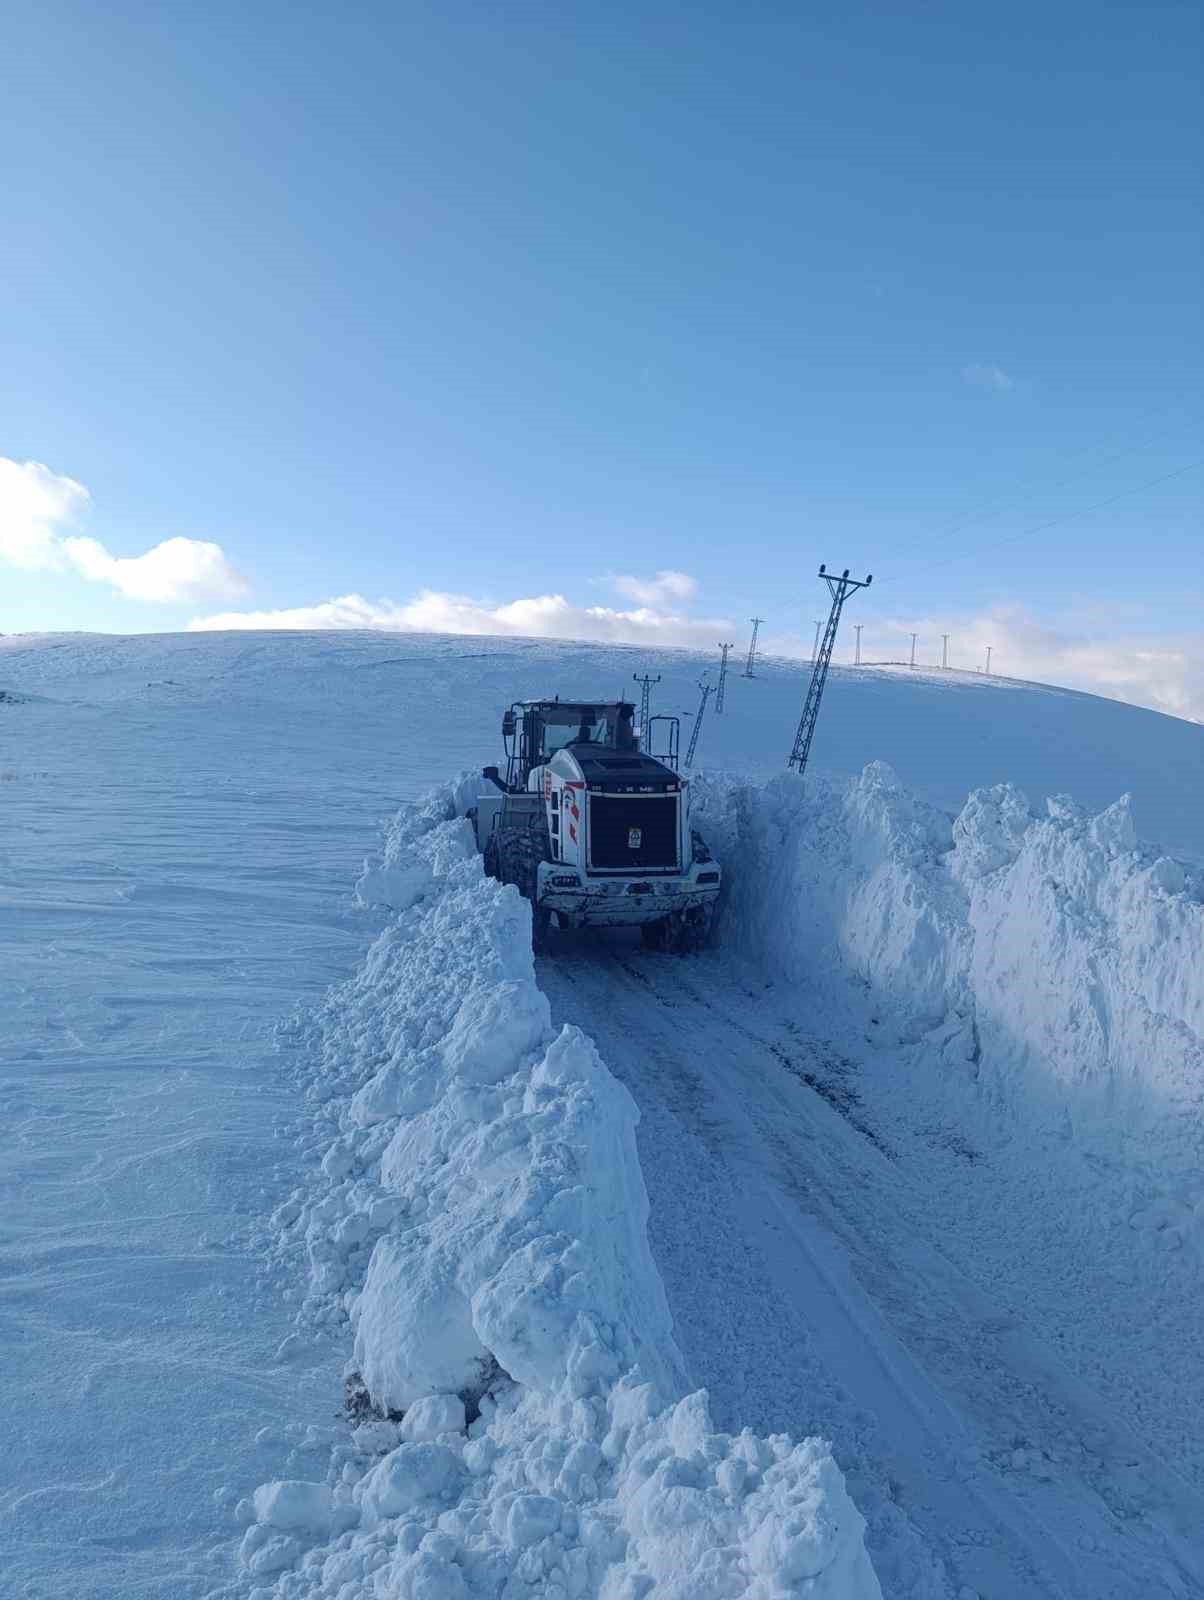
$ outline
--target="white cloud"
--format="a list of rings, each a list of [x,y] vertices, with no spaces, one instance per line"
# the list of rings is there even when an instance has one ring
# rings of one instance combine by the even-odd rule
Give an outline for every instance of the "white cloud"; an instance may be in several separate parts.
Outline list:
[[[61,564],[58,526],[71,524],[87,505],[90,497],[85,487],[69,478],[57,475],[38,462],[21,463],[0,456],[0,559],[27,570],[40,570]]]
[[[985,666],[986,646],[992,646],[991,674],[1075,688],[1204,723],[1204,633],[1159,634],[1052,625],[1020,606],[1001,606],[981,614],[866,620],[862,637],[862,661],[909,661],[912,631],[917,633],[917,663],[922,666],[940,665],[943,634],[949,633],[949,667],[974,671]],[[854,654],[850,622],[846,616],[834,660],[846,664]]]
[[[129,598],[151,602],[192,601],[208,598],[233,598],[246,591],[246,583],[228,562],[220,545],[212,542],[173,537],[132,558],[115,557],[96,539],[75,537],[63,541],[64,552],[82,576],[93,581],[106,582]]]
[[[983,363],[972,363],[962,368],[961,375],[966,383],[998,392],[1011,390],[1016,386],[1013,378],[995,364]]]
[[[992,646],[992,674],[1074,688],[1204,722],[1204,634],[1100,636],[1094,632],[1052,627],[1020,607],[1005,607],[977,615],[865,619],[862,640],[862,661],[907,663],[912,630],[917,633],[917,664],[922,668],[940,664],[943,632],[950,634],[949,667],[968,671],[983,667],[988,643]],[[645,607],[628,610],[574,604],[561,594],[544,594],[499,604],[425,589],[406,602],[372,601],[355,593],[307,606],[272,611],[228,612],[196,619],[190,629],[377,629],[387,631],[550,638],[697,648],[710,654],[722,637],[746,639],[730,619],[696,618]],[[760,648],[765,654],[810,659],[813,637],[771,632],[761,634]],[[852,621],[846,617],[834,660],[847,665],[853,658]]]
[[[208,598],[233,598],[245,591],[246,585],[217,543],[174,537],[135,557],[115,557],[98,539],[66,533],[91,502],[85,487],[35,461],[20,462],[0,457],[0,559],[27,570],[73,570],[86,580],[105,583],[129,598],[150,602],[197,601]]]
[[[670,569],[663,569],[650,579],[643,579],[629,575],[616,575],[609,580],[618,593],[642,606],[669,606],[676,602],[687,603],[695,597],[698,587],[696,580],[686,573]]]
[[[425,590],[403,604],[351,594],[312,605],[274,611],[228,612],[197,619],[189,625],[192,630],[237,629],[315,629],[370,628],[396,631],[554,638],[696,647],[710,650],[731,626],[730,620],[687,617],[644,606],[631,610],[575,605],[560,594],[545,594],[498,604],[459,595]]]

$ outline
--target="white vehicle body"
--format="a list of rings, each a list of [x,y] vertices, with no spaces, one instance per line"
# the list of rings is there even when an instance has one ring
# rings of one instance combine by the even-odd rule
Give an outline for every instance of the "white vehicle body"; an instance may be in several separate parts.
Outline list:
[[[578,710],[545,703],[520,709],[531,724],[522,737],[530,758],[519,762],[515,777],[526,779],[523,788],[498,786],[480,798],[475,816],[478,844],[488,854],[489,842],[520,828],[533,832],[540,843],[529,880],[521,885],[540,913],[551,914],[560,927],[640,925],[646,923],[708,922],[721,885],[721,871],[691,827],[689,782],[670,766],[640,751],[633,735],[620,744],[601,713],[591,727],[594,737],[571,739],[548,753],[549,736],[540,719]]]

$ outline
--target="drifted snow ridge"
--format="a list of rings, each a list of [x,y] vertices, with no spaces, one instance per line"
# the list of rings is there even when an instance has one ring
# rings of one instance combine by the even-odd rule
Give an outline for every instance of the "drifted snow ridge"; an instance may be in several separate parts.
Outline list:
[[[263,1484],[247,1504],[242,1556],[255,1596],[435,1600],[538,1596],[554,1600],[762,1600],[803,1593],[817,1600],[877,1600],[881,1593],[863,1546],[863,1524],[825,1442],[717,1432],[704,1393],[688,1393],[661,1283],[646,1241],[647,1197],[635,1147],[636,1106],[577,1027],[552,1030],[547,1001],[535,984],[527,903],[485,875],[458,794],[449,789],[392,824],[382,859],[366,869],[359,894],[395,910],[356,976],[329,995],[312,1036],[317,1062],[310,1095],[334,1134],[322,1161],[323,1187],[297,1196],[276,1217],[281,1232],[304,1235],[310,1264],[309,1319],[353,1325],[355,1375],[368,1416],[333,1456],[330,1481]]]

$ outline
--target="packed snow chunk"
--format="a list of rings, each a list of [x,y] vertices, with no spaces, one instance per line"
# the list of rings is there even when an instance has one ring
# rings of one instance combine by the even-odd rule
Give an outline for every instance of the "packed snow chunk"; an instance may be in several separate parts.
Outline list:
[[[509,1257],[499,1272],[476,1292],[472,1305],[475,1326],[504,1369],[518,1381],[540,1387],[551,1387],[563,1376],[570,1343],[569,1335],[579,1313],[589,1310],[597,1297],[589,1256],[579,1242],[565,1235],[547,1235],[524,1246]]]
[[[366,863],[364,870],[356,885],[356,896],[363,905],[387,906],[397,911],[405,911],[423,898],[431,888],[433,875],[430,865],[424,862],[403,868],[383,865],[373,866]]]
[[[409,1510],[421,1502],[445,1495],[461,1471],[460,1462],[447,1445],[437,1442],[404,1442],[375,1466],[361,1482],[359,1494],[364,1525],[369,1528]]]
[[[385,1234],[376,1242],[369,1264],[366,1280],[355,1309],[355,1362],[369,1393],[383,1406],[403,1410],[432,1393],[453,1393],[473,1387],[489,1363],[489,1353],[476,1334],[470,1304],[456,1281],[456,1261],[429,1250],[423,1233],[413,1230],[400,1237]]]
[[[850,1501],[827,1444],[813,1438],[796,1445],[783,1435],[761,1440],[748,1432],[735,1437],[714,1432],[705,1394],[696,1393],[659,1412],[648,1389],[621,1383],[612,1396],[611,1452],[619,1439],[615,1496],[629,1542],[623,1564],[600,1591],[605,1600],[625,1593],[620,1572],[642,1576],[658,1600],[726,1600],[729,1595],[761,1599],[803,1593],[821,1600],[880,1600],[881,1592],[863,1545],[864,1521]]]
[[[427,1549],[421,1549],[401,1563],[387,1589],[376,1588],[375,1594],[393,1600],[469,1600],[470,1591],[461,1568],[451,1560]]]
[[[510,1503],[504,1517],[505,1539],[511,1549],[521,1550],[557,1533],[561,1522],[561,1503],[548,1495],[518,1494]]]
[[[827,1447],[812,1439],[804,1441],[766,1471],[761,1487],[746,1500],[743,1510],[744,1520],[754,1529],[748,1537],[749,1567],[781,1592],[789,1592],[806,1582],[817,1586],[813,1591],[839,1596],[865,1591],[869,1563],[860,1544],[865,1522],[852,1503]]]
[[[281,1480],[262,1485],[254,1491],[253,1502],[257,1522],[285,1531],[318,1537],[331,1531],[333,1512],[333,1496],[327,1485],[297,1480]]]
[[[532,983],[510,980],[472,989],[461,1004],[450,1034],[442,1047],[443,1061],[450,1072],[472,1082],[495,1083],[512,1074],[525,1057],[545,1045],[551,1034],[550,1006],[545,996]]]
[[[1035,820],[1025,796],[1011,784],[999,784],[990,788],[975,790],[968,797],[953,826],[957,874],[965,880],[977,880],[1012,863],[1020,853],[1027,831]]]
[[[1150,884],[1168,895],[1176,895],[1184,893],[1186,886],[1186,872],[1181,864],[1166,856],[1162,856],[1156,860],[1149,869]]]
[[[401,1115],[413,1115],[428,1108],[434,1098],[435,1086],[429,1063],[408,1056],[402,1060],[390,1062],[365,1083],[352,1097],[347,1113],[349,1121],[357,1128],[366,1129]]]
[[[1126,794],[1092,820],[1089,831],[1092,842],[1109,856],[1130,853],[1135,850],[1137,843],[1136,830],[1132,814],[1132,800],[1130,795]]]
[[[440,1394],[427,1396],[416,1401],[406,1410],[401,1426],[402,1440],[413,1442],[433,1440],[446,1433],[463,1433],[466,1426],[465,1406],[458,1394]]]
[[[292,1566],[305,1549],[304,1545],[291,1535],[273,1531],[269,1525],[256,1524],[248,1529],[239,1546],[239,1558],[250,1574],[259,1577],[266,1577]]]

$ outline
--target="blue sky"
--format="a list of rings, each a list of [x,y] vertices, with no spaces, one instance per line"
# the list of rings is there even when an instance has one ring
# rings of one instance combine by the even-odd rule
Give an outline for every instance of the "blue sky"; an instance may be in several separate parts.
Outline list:
[[[39,557],[5,567],[0,628],[170,629],[214,611],[307,608],[350,594],[403,605],[422,589],[496,605],[557,592],[577,607],[630,608],[638,591],[669,619],[767,617],[779,638],[811,635],[818,560],[876,572],[866,626],[981,619],[1022,607],[1026,626],[1091,642],[1114,632],[1198,642],[1204,570],[1198,549],[1204,470],[1189,471],[1036,534],[1016,535],[1204,459],[1201,380],[1200,15],[1193,5],[834,6],[64,5],[51,0],[11,17],[2,140],[6,155],[0,458],[36,462],[89,492],[57,501]],[[113,565],[171,539],[212,543],[245,583],[215,581],[208,557],[175,585],[131,585]],[[62,558],[67,536],[97,540],[101,556]],[[654,581],[665,570],[690,576],[689,593]]]

